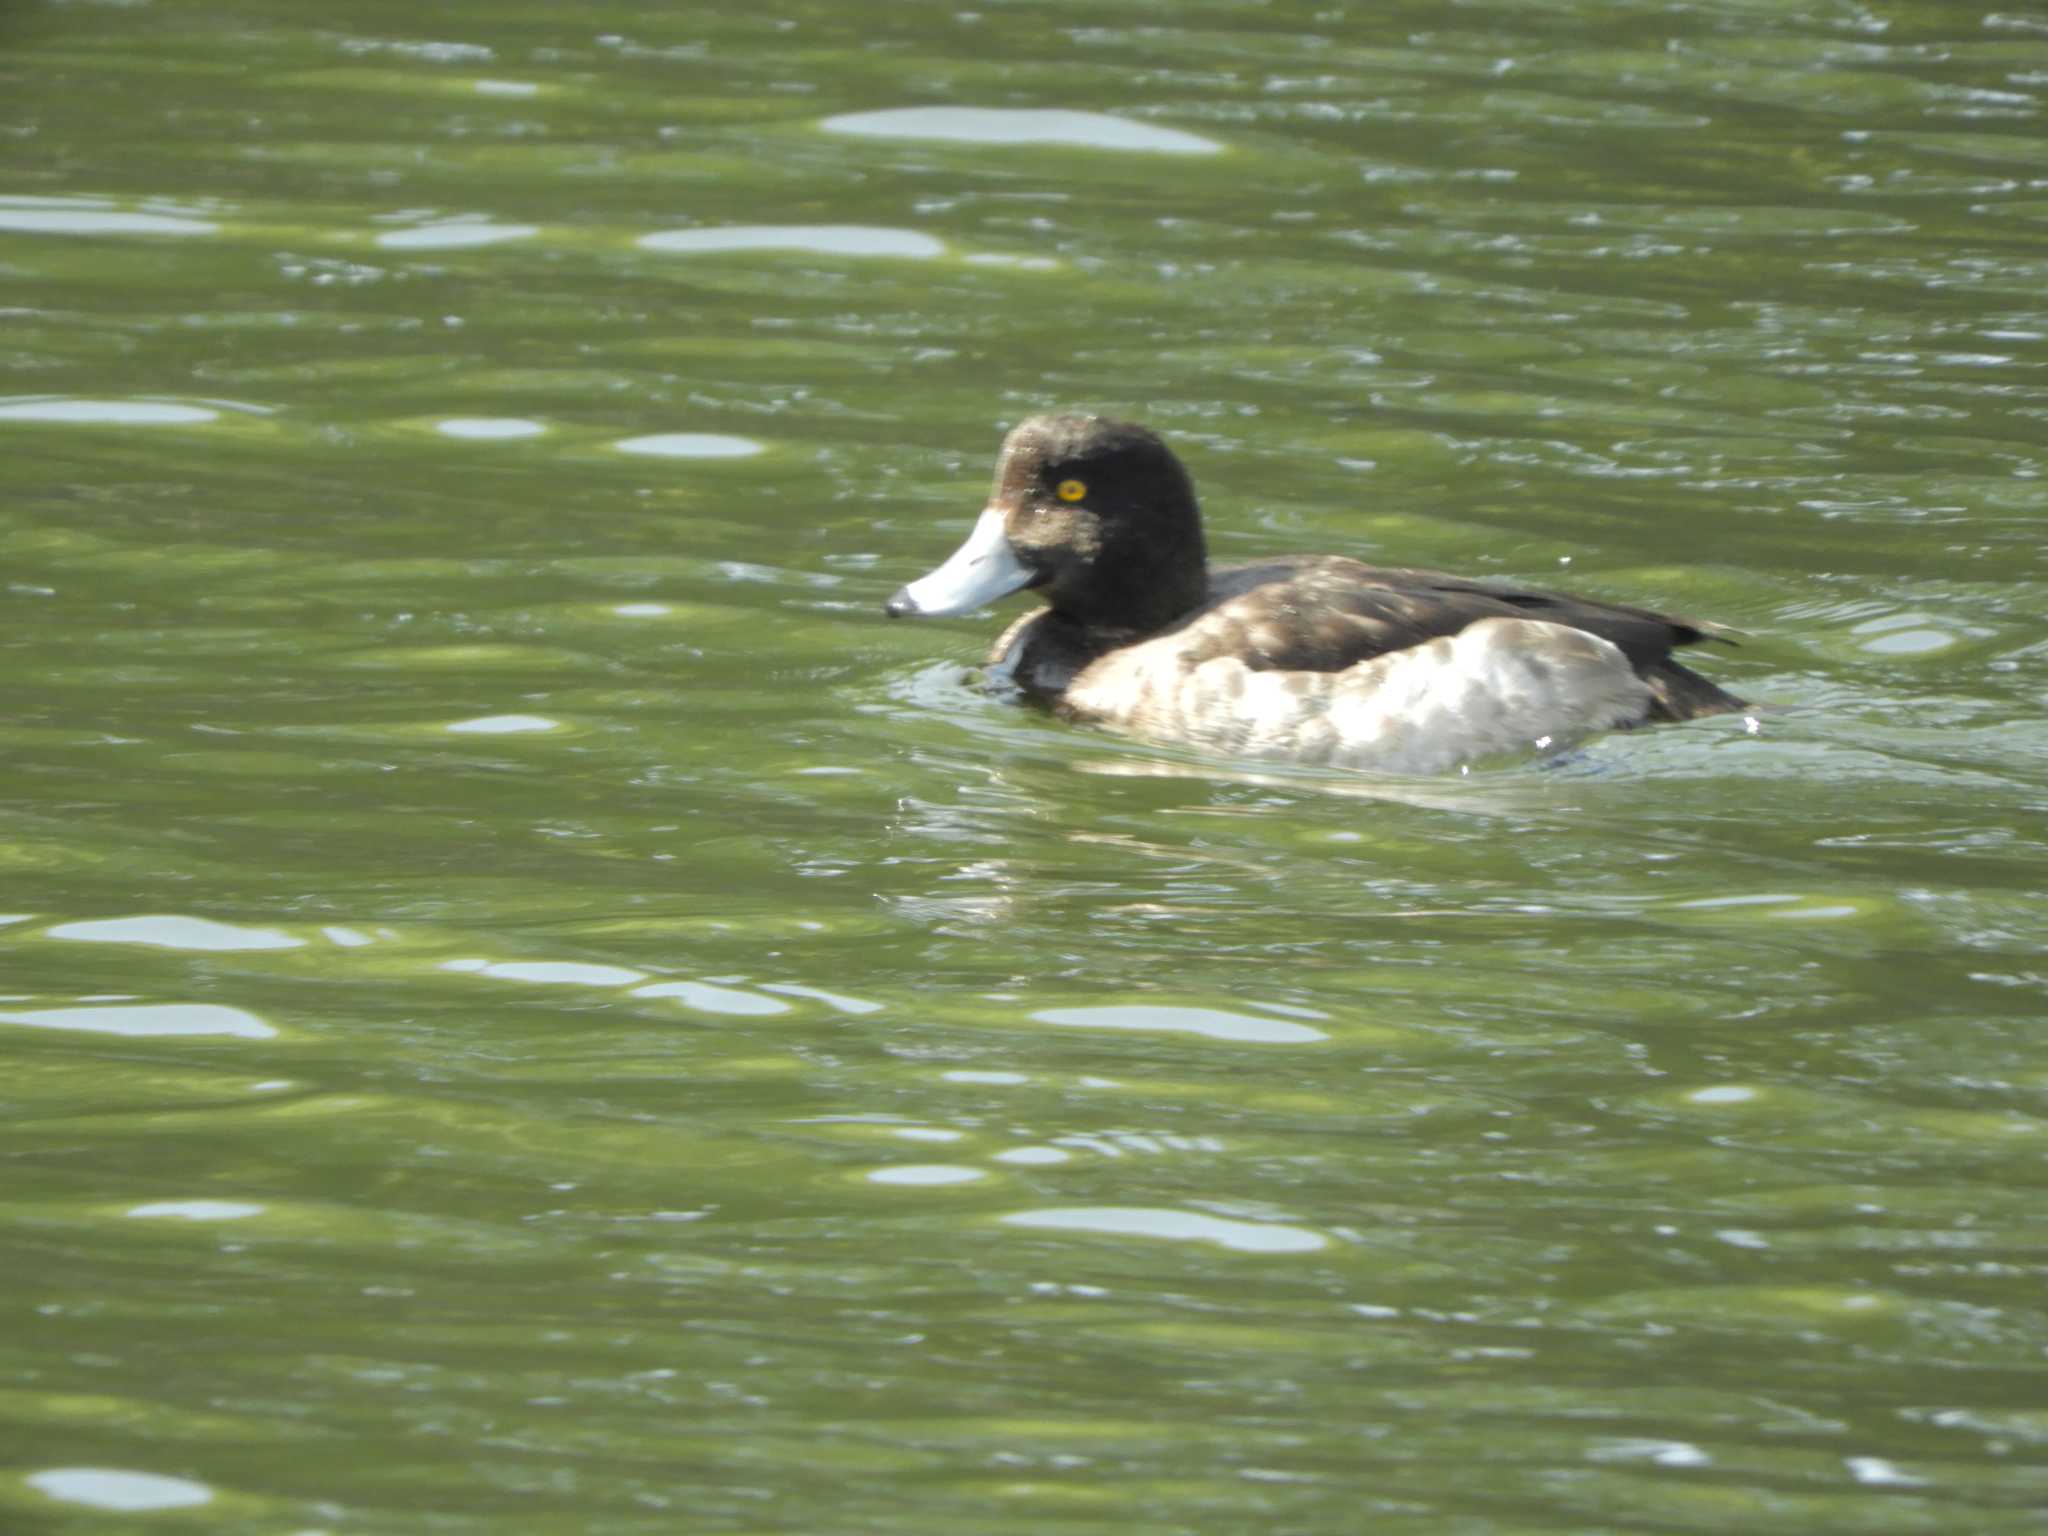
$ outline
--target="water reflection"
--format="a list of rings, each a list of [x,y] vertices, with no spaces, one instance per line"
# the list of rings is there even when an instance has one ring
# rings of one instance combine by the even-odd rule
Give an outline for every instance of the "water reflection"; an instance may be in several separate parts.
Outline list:
[[[197,951],[242,951],[297,948],[306,941],[274,928],[257,928],[177,915],[149,915],[124,918],[77,921],[57,924],[46,930],[46,937],[62,940],[131,944]]]
[[[1621,1438],[1601,1441],[1587,1450],[1587,1459],[1593,1461],[1645,1461],[1668,1467],[1702,1467],[1712,1465],[1713,1457],[1699,1447],[1686,1442],[1643,1438]]]
[[[132,426],[193,425],[219,420],[220,411],[203,406],[157,401],[133,400],[98,400],[67,398],[43,398],[0,402],[0,421],[12,421]]]
[[[864,1175],[867,1181],[880,1184],[925,1187],[938,1187],[978,1181],[988,1176],[985,1170],[956,1165],[901,1165],[871,1170]]]
[[[546,717],[527,714],[509,714],[469,719],[448,724],[443,729],[451,734],[508,735],[545,733],[561,729],[561,722]]]
[[[672,1000],[690,1010],[717,1015],[742,1016],[771,1016],[789,1013],[790,1004],[731,986],[699,981],[664,981],[636,988],[633,996]]]
[[[136,1513],[193,1507],[211,1502],[215,1494],[205,1484],[183,1478],[128,1470],[91,1467],[54,1468],[28,1474],[23,1481],[30,1487],[56,1501],[123,1513]]]
[[[544,435],[548,429],[544,423],[524,418],[492,418],[459,417],[443,419],[435,423],[435,430],[447,437],[469,440],[509,440],[526,439]]]
[[[624,967],[583,962],[552,961],[490,962],[474,959],[451,959],[441,962],[441,970],[505,980],[547,985],[612,986],[626,985],[642,980],[644,973]]]
[[[1237,1251],[1273,1254],[1311,1252],[1327,1247],[1329,1239],[1314,1230],[1279,1223],[1245,1222],[1174,1209],[1123,1207],[1068,1207],[1010,1213],[999,1218],[1006,1225],[1051,1230],[1130,1236],[1209,1244]]]
[[[221,226],[213,221],[177,215],[120,208],[103,199],[0,196],[0,229],[31,233],[86,235],[204,236],[220,233]]]
[[[210,1199],[152,1201],[130,1208],[126,1213],[129,1217],[149,1219],[175,1219],[199,1222],[229,1221],[246,1219],[260,1214],[267,1208],[259,1203]]]
[[[1758,1089],[1737,1085],[1718,1085],[1692,1091],[1685,1096],[1690,1102],[1709,1105],[1748,1103],[1758,1098]]]
[[[1221,152],[1222,145],[1192,133],[1089,111],[1044,108],[1014,109],[958,107],[915,107],[839,115],[822,120],[827,131],[864,136],[1002,146],[1057,146],[1184,155],[1209,155]]]
[[[228,1036],[249,1039],[273,1039],[279,1031],[246,1010],[225,1005],[200,1003],[139,1004],[63,1007],[0,1012],[0,1022],[50,1029],[139,1038],[199,1036]]]
[[[398,250],[455,250],[479,248],[529,239],[539,232],[537,225],[502,224],[480,218],[446,221],[387,231],[377,235],[375,243],[380,247]]]
[[[736,458],[757,455],[765,451],[764,445],[752,439],[731,435],[708,433],[665,433],[630,438],[613,444],[618,452],[644,456],[686,458]]]
[[[1922,1487],[1929,1485],[1930,1479],[1907,1473],[1885,1458],[1870,1456],[1845,1457],[1844,1464],[1858,1483],[1868,1486],[1901,1487]]]
[[[1149,1003],[1045,1009],[1031,1015],[1041,1023],[1108,1030],[1191,1034],[1217,1040],[1274,1044],[1302,1043],[1328,1040],[1327,1033],[1307,1025],[1206,1008]]]
[[[858,998],[808,985],[796,983],[763,983],[760,990],[787,996],[817,1001],[838,1012],[851,1015],[863,1015],[881,1011],[885,1005],[875,1001]]]
[[[637,243],[643,249],[672,254],[797,251],[821,255],[923,259],[944,255],[945,243],[929,235],[911,230],[853,225],[779,226],[712,227],[658,232],[642,236]]]

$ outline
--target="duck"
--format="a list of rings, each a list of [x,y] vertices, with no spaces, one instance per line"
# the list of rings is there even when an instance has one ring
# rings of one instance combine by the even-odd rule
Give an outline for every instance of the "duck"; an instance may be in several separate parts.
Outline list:
[[[1102,416],[1059,413],[1030,416],[1007,433],[997,458],[992,492],[964,543],[936,569],[898,589],[883,606],[890,618],[963,616],[1026,589],[1045,601],[1003,630],[988,656],[989,671],[1064,718],[1232,758],[1391,773],[1437,774],[1513,754],[1556,753],[1600,732],[1744,711],[1747,704],[1673,658],[1676,649],[1709,640],[1733,643],[1725,628],[1632,606],[1428,570],[1374,566],[1342,555],[1296,554],[1211,566],[1192,477],[1163,439],[1144,425]]]

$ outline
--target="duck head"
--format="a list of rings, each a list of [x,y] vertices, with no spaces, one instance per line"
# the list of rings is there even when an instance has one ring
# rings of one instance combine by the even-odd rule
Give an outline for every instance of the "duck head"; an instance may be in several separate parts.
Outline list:
[[[1058,618],[1086,628],[1148,631],[1162,627],[1201,603],[1206,589],[1206,555],[1194,490],[1186,471],[1160,438],[1142,426],[1090,415],[1042,415],[1027,419],[1009,433],[998,457],[992,494],[966,541],[941,567],[900,589],[884,606],[890,617],[940,617],[964,614],[1026,587],[1041,590]]]

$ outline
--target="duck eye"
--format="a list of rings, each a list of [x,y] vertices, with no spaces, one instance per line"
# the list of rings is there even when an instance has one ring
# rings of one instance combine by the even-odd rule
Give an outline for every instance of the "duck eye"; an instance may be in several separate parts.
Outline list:
[[[1056,495],[1062,500],[1068,502],[1077,502],[1086,496],[1088,487],[1084,482],[1073,477],[1060,481],[1056,488]]]

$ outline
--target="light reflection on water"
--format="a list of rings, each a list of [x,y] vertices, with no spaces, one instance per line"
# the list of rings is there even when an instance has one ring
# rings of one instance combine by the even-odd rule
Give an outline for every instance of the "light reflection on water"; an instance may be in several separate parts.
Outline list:
[[[29,1473],[23,1482],[55,1502],[118,1512],[137,1513],[195,1507],[213,1501],[213,1491],[204,1484],[188,1479],[130,1470],[94,1467],[63,1467]]]
[[[137,1039],[195,1036],[222,1036],[249,1039],[271,1039],[279,1032],[246,1009],[226,1005],[202,1003],[118,1004],[0,1011],[0,1022],[52,1030],[114,1035]]]
[[[221,226],[213,221],[160,213],[111,208],[88,199],[0,197],[0,231],[90,236],[129,235],[186,237],[219,234]]]
[[[66,399],[0,401],[0,422],[8,421],[131,426],[189,425],[218,421],[221,412],[207,407],[169,402]]]
[[[266,1207],[252,1202],[193,1199],[148,1202],[129,1209],[126,1214],[131,1217],[149,1219],[174,1219],[198,1222],[233,1221],[246,1219],[261,1214]]]
[[[621,440],[614,445],[619,452],[635,455],[686,459],[750,457],[764,452],[764,445],[752,439],[728,434],[702,433],[661,433]]]
[[[522,714],[480,717],[451,723],[443,728],[451,734],[500,736],[517,734],[524,735],[553,732],[561,729],[561,722],[542,716]]]
[[[183,950],[220,951],[268,950],[300,947],[305,940],[274,928],[257,928],[177,915],[154,915],[137,917],[60,923],[46,930],[46,938],[91,942],[137,944]]]
[[[1100,113],[1068,109],[1030,109],[945,106],[892,109],[827,117],[821,126],[834,133],[912,140],[934,140],[966,145],[1023,146],[1065,146],[1101,150],[1188,155],[1218,154],[1224,146],[1199,135]]]
[[[955,1165],[915,1165],[905,1164],[870,1170],[865,1177],[869,1182],[887,1185],[922,1187],[941,1187],[975,1182],[988,1177],[985,1170]]]
[[[669,254],[796,251],[816,254],[867,257],[931,258],[944,254],[947,246],[932,236],[911,230],[844,225],[840,226],[742,226],[664,231],[641,236],[637,243],[642,249]]]
[[[538,226],[498,223],[479,219],[441,222],[385,231],[377,236],[375,243],[382,248],[397,250],[467,250],[527,240],[539,233]]]
[[[1327,1033],[1307,1025],[1214,1009],[1148,1003],[1134,1006],[1112,1006],[1040,1010],[1032,1016],[1043,1023],[1083,1028],[1180,1033],[1227,1041],[1278,1044],[1314,1042],[1329,1039]]]
[[[1312,1252],[1327,1246],[1328,1239],[1319,1233],[1279,1223],[1249,1223],[1176,1210],[1133,1208],[1065,1208],[1014,1212],[1000,1218],[1006,1225],[1045,1230],[1080,1232],[1202,1243],[1240,1252],[1270,1254]]]
[[[459,439],[488,441],[526,439],[544,435],[548,429],[544,423],[520,418],[477,418],[462,417],[445,419],[435,423],[435,430],[446,436]]]

